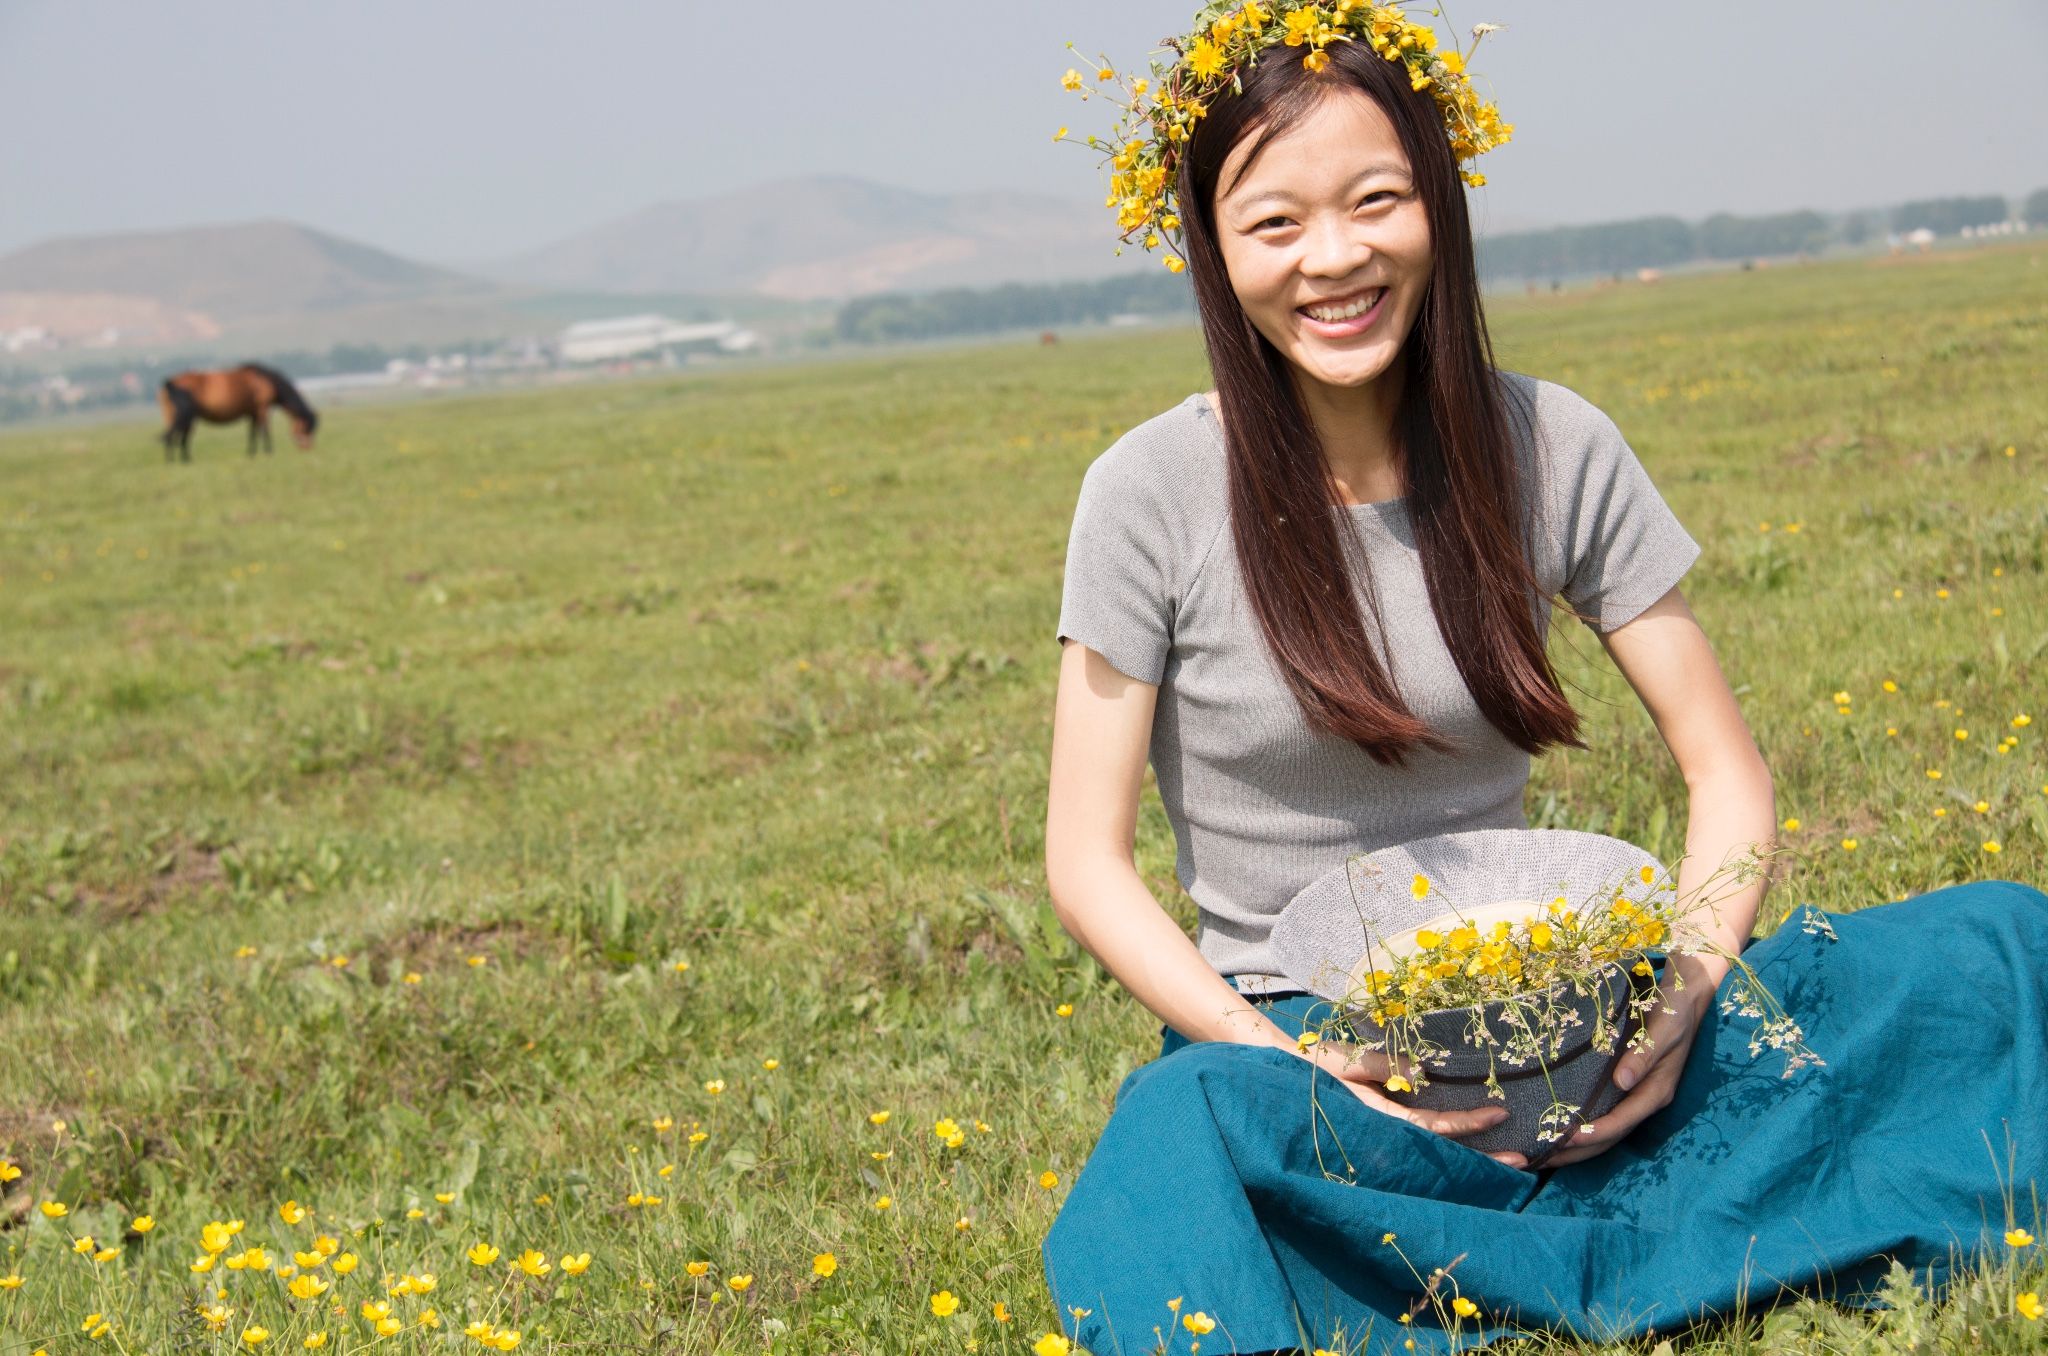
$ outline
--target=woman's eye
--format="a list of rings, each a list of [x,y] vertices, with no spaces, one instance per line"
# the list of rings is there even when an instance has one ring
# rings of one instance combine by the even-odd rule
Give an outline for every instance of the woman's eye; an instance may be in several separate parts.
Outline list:
[[[1257,230],[1273,225],[1285,225],[1289,224],[1290,219],[1284,217],[1274,216],[1263,220],[1256,224],[1253,229]]]

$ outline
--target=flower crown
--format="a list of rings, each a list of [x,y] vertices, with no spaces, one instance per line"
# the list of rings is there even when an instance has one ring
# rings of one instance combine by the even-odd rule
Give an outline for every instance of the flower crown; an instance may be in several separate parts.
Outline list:
[[[1306,48],[1302,64],[1315,73],[1329,65],[1328,46],[1339,41],[1365,41],[1384,59],[1405,64],[1412,88],[1432,91],[1457,160],[1466,161],[1508,141],[1514,126],[1500,121],[1497,106],[1478,97],[1465,73],[1466,52],[1437,50],[1435,33],[1428,25],[1409,22],[1397,5],[1354,0],[1213,0],[1198,12],[1194,30],[1164,45],[1179,58],[1168,65],[1153,58],[1150,77],[1127,78],[1103,58],[1094,76],[1099,85],[1119,87],[1128,98],[1104,95],[1122,110],[1111,138],[1087,135],[1085,144],[1102,152],[1112,171],[1107,206],[1116,212],[1123,242],[1140,234],[1144,249],[1155,250],[1169,237],[1181,249],[1181,217],[1175,185],[1181,148],[1215,99],[1227,91],[1241,93],[1241,72],[1272,47]],[[1092,97],[1079,70],[1069,69],[1062,78],[1064,87]],[[1168,253],[1164,265],[1176,274],[1186,267],[1180,253]],[[1498,25],[1480,24],[1473,28],[1473,47]],[[1460,168],[1464,183],[1483,186],[1485,176]],[[1054,140],[1073,140],[1063,126]]]

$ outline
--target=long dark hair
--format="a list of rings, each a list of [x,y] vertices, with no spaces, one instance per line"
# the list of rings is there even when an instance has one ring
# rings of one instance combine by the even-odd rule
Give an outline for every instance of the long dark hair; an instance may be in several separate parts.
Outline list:
[[[1370,643],[1338,532],[1354,532],[1286,358],[1257,330],[1236,299],[1217,240],[1213,202],[1224,162],[1241,138],[1254,134],[1253,156],[1336,88],[1355,86],[1377,102],[1396,130],[1427,212],[1435,265],[1422,306],[1397,364],[1402,370],[1394,432],[1428,596],[1446,645],[1481,712],[1513,743],[1534,755],[1552,744],[1580,747],[1578,715],[1562,692],[1536,628],[1541,591],[1527,552],[1522,477],[1510,437],[1510,401],[1496,373],[1480,299],[1463,184],[1432,95],[1412,89],[1403,63],[1385,61],[1364,42],[1331,43],[1324,71],[1309,73],[1291,49],[1270,51],[1242,74],[1241,93],[1217,98],[1188,143],[1177,177],[1191,275],[1213,375],[1226,419],[1232,532],[1244,582],[1271,654],[1311,725],[1353,741],[1382,764],[1402,765],[1418,746],[1452,754],[1457,744],[1411,712]],[[1533,437],[1533,412],[1517,408],[1513,413]]]

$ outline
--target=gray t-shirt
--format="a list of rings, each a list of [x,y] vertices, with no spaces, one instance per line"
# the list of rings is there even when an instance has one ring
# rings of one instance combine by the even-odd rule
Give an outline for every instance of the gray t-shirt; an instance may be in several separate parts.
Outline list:
[[[1230,531],[1223,433],[1205,396],[1197,394],[1130,430],[1094,460],[1083,478],[1069,539],[1057,635],[1084,643],[1126,675],[1159,687],[1148,753],[1176,840],[1178,879],[1199,907],[1198,949],[1217,971],[1251,990],[1288,987],[1266,943],[1273,918],[1299,889],[1355,854],[1445,831],[1526,826],[1522,802],[1531,758],[1494,728],[1475,704],[1437,628],[1404,498],[1347,506],[1360,527],[1373,585],[1360,595],[1369,617],[1376,597],[1387,647],[1372,641],[1412,712],[1460,745],[1455,755],[1418,751],[1403,769],[1381,765],[1350,741],[1310,728],[1270,656],[1242,580]],[[1700,554],[1609,417],[1570,389],[1518,373],[1499,373],[1525,409],[1533,399],[1536,447],[1517,429],[1517,449],[1531,501],[1531,555],[1545,598],[1531,603],[1546,636],[1551,597],[1560,595],[1604,632],[1620,627],[1669,590]]]

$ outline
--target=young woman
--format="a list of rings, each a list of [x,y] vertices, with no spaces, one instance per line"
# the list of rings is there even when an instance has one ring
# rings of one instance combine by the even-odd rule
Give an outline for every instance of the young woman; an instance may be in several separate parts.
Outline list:
[[[2002,1213],[1979,1135],[2011,1116],[2020,1186],[2048,1165],[2048,985],[2010,949],[2017,929],[2048,947],[2048,895],[2010,882],[1977,882],[1838,920],[1838,941],[1787,928],[1749,953],[1829,1065],[1785,1084],[1747,1056],[1747,1027],[1715,1020],[1725,962],[1688,955],[1668,965],[1650,1046],[1617,1065],[1623,1099],[1532,1174],[1517,1154],[1484,1155],[1457,1142],[1505,1112],[1424,1113],[1387,1097],[1385,1062],[1328,1044],[1297,1048],[1310,1000],[1281,975],[1267,944],[1274,915],[1296,890],[1356,853],[1451,830],[1519,827],[1531,754],[1584,743],[1544,650],[1551,599],[1591,626],[1654,720],[1690,792],[1681,896],[1733,851],[1773,840],[1773,781],[1678,582],[1699,553],[1610,419],[1569,389],[1492,366],[1458,165],[1437,101],[1365,41],[1335,41],[1320,61],[1274,46],[1205,110],[1177,160],[1178,212],[1216,385],[1133,429],[1094,462],[1082,483],[1067,555],[1046,842],[1049,890],[1063,923],[1163,1024],[1160,1058],[1133,1074],[1044,1247],[1048,1283],[1077,1340],[1096,1352],[1149,1350],[1170,1336],[1219,1351],[1449,1344],[1437,1315],[1477,1304],[1465,1326],[1567,1324],[1585,1336],[1666,1326],[1795,1286],[1880,1276],[1888,1256],[1937,1267]],[[1878,1017],[1915,997],[1913,947],[1940,914],[1942,967],[1975,965],[2017,995],[2010,1012]],[[1156,903],[1132,864],[1135,817],[1148,756],[1178,844],[1178,876],[1200,909],[1193,942]],[[1897,1077],[1965,1050],[1996,1068],[1989,1081],[1943,1085],[1938,1119]],[[1762,879],[1720,904],[1717,941],[1741,952],[1767,885]],[[1420,1303],[1429,1271],[1449,1266],[1432,1303]],[[1326,1173],[1332,1143],[1342,1146],[1344,1182]]]

